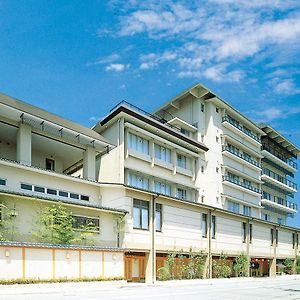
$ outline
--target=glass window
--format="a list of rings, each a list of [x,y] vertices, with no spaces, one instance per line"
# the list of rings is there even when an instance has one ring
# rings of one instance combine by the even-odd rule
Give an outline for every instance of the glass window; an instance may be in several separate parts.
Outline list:
[[[135,199],[133,201],[133,219],[134,228],[137,229],[141,229],[148,230],[149,228],[149,202],[141,200]]]
[[[253,231],[253,225],[251,224],[249,224],[249,242],[252,243]]]
[[[56,195],[57,195],[57,191],[56,190],[47,188],[47,194]]]
[[[186,190],[181,188],[177,188],[177,190],[176,197],[180,199],[186,200],[187,196],[187,194]]]
[[[68,192],[63,191],[59,191],[59,196],[64,197],[68,197]]]
[[[177,166],[178,166],[185,169],[187,168],[187,157],[181,154],[177,154]]]
[[[154,191],[158,193],[166,195],[171,196],[171,188],[170,184],[162,183],[164,182],[154,181]]]
[[[240,207],[238,203],[232,201],[228,201],[228,210],[233,212],[238,213],[240,212]]]
[[[157,203],[156,206],[156,231],[161,232],[162,230],[162,205]]]
[[[277,223],[281,225],[283,224],[283,219],[282,218],[278,218]]]
[[[80,195],[80,199],[85,201],[89,201],[89,196],[84,195]]]
[[[274,230],[272,227],[270,230],[270,244],[273,245],[274,239]]]
[[[79,194],[74,193],[70,193],[70,198],[77,199],[79,199]]]
[[[74,222],[73,223],[73,228],[80,229],[85,229],[85,231],[99,231],[100,229],[99,218],[88,217],[80,216],[73,215]],[[90,226],[90,230],[89,228]]]
[[[202,237],[205,238],[207,237],[207,214],[202,214]]]
[[[243,222],[242,225],[242,235],[243,243],[247,242],[246,241],[246,223]]]
[[[155,152],[155,156],[156,158],[170,163],[171,161],[171,150],[165,147],[155,144],[154,147]]]
[[[271,219],[269,214],[267,214],[263,213],[262,215],[262,219],[266,221],[270,221],[270,219]]]
[[[143,177],[139,175],[129,173],[128,182],[129,185],[135,187],[146,190],[150,189],[149,188],[149,181],[148,179]]]
[[[183,128],[180,128],[180,132],[189,137],[190,135],[190,131],[187,130]]]
[[[6,184],[6,180],[4,179],[0,179],[0,185],[1,185],[5,186]]]
[[[212,233],[212,238],[215,239],[216,237],[216,217],[214,216],[212,216],[212,218],[211,222],[212,220],[211,224],[212,228],[211,227]]]
[[[36,192],[45,193],[45,188],[43,187],[38,186],[34,186],[34,191]]]
[[[251,207],[247,206],[244,205],[243,208],[243,214],[247,216],[251,216]]]
[[[143,138],[131,133],[129,133],[129,138],[128,147],[132,149],[142,153],[149,154],[149,141]]]
[[[21,189],[28,190],[32,191],[30,190],[32,190],[32,185],[26,184],[21,183]]]
[[[49,170],[54,171],[55,167],[55,161],[52,159],[46,158],[46,164],[45,162],[46,168],[46,170]]]

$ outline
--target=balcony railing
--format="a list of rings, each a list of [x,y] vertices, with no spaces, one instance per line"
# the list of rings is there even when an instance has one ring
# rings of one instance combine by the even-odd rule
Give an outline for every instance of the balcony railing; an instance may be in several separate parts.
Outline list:
[[[295,190],[297,190],[297,184],[276,173],[266,168],[263,168],[263,170],[262,174],[265,175],[266,175],[286,185]]]
[[[289,165],[295,169],[297,169],[297,163],[295,163],[292,159],[284,157],[284,155],[283,155],[279,152],[272,148],[266,145],[262,145],[262,150],[265,150],[272,154],[281,160]]]
[[[284,206],[292,209],[297,210],[298,205],[294,203],[285,199],[275,196],[272,195],[268,193],[264,192],[262,198],[273,202]]]
[[[223,181],[228,181],[242,187],[257,193],[261,194],[261,190],[260,189],[255,187],[250,184],[240,181],[237,179],[231,176],[225,175],[223,177]]]
[[[259,143],[261,142],[260,138],[255,134],[249,130],[248,130],[241,125],[238,121],[236,121],[232,118],[228,116],[224,116],[222,119],[222,122],[227,122],[229,123],[247,135]]]
[[[244,160],[259,168],[261,168],[261,164],[256,161],[252,159],[238,151],[233,148],[227,146],[223,146],[223,151],[227,151]]]

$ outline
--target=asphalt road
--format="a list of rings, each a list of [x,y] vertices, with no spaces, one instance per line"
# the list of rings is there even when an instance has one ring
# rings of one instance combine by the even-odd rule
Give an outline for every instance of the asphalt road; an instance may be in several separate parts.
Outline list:
[[[24,285],[0,286],[0,300],[23,300],[27,299],[34,300],[55,300],[59,299],[68,300],[79,300],[102,299],[106,300],[139,299],[149,299],[153,300],[158,299],[187,300],[203,300],[210,299],[217,300],[221,299],[240,300],[281,299],[279,300],[296,299],[300,299],[300,276],[285,276],[274,279],[266,278],[249,278],[191,281],[178,281],[158,283],[154,286],[150,286],[143,284],[118,284],[98,283],[94,282],[90,283],[72,283],[50,284]]]

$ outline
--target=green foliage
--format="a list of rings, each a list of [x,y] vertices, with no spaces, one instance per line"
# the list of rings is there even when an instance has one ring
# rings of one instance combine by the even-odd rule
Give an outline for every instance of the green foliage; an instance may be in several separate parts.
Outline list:
[[[212,265],[212,269],[213,277],[218,278],[226,278],[230,277],[232,271],[231,267],[228,263],[227,256],[222,253],[218,259],[213,260]]]
[[[175,275],[175,271],[174,268],[176,253],[174,252],[172,252],[168,254],[167,259],[167,265],[170,275],[171,279],[174,279]]]
[[[170,278],[170,273],[168,268],[166,267],[162,267],[160,268],[159,268],[157,272],[158,272],[158,279],[162,281],[169,280]]]
[[[300,256],[297,256],[296,261],[296,270],[295,270],[297,274],[300,274]]]
[[[0,223],[0,241],[12,241],[16,240],[16,239],[18,232],[17,228],[15,224],[16,220],[16,213],[15,209],[10,209],[4,202],[0,202],[0,212],[1,216]]]
[[[293,260],[289,259],[291,258],[286,258],[283,262],[284,268],[284,272],[287,274],[292,274],[293,272],[293,267],[294,265]]]
[[[233,264],[233,269],[236,273],[236,276],[240,277],[241,276],[247,276],[249,271],[249,269],[250,261],[248,256],[244,254],[240,254],[240,255],[236,257],[235,262],[234,266]]]

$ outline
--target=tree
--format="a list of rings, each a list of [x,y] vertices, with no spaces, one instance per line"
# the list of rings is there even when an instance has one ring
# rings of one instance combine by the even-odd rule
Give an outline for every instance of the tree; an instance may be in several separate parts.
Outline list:
[[[0,202],[0,241],[14,241],[16,238],[18,232],[15,224],[16,216],[17,216],[15,208],[14,209],[10,209],[4,202]]]
[[[250,264],[249,257],[243,253],[236,257],[234,266],[233,267],[234,271],[236,272],[237,276],[247,276],[249,271],[249,266]]]

